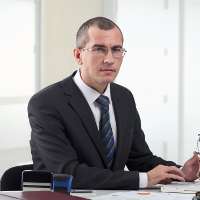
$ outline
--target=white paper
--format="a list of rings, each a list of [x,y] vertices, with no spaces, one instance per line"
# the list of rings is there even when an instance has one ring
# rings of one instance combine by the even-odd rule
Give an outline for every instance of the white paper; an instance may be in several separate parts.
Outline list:
[[[141,191],[122,192],[119,192],[106,195],[98,196],[90,198],[90,199],[95,200],[134,200],[132,199],[137,200],[162,200],[191,200],[194,195],[178,194],[159,193],[151,193],[147,195],[142,195],[137,193],[150,193],[148,192],[143,191],[139,190]]]

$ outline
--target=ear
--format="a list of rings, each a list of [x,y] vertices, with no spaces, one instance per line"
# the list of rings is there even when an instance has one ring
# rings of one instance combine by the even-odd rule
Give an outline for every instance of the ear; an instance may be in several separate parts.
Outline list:
[[[76,47],[73,51],[74,57],[78,64],[81,65],[83,64],[81,56],[81,49],[77,48]]]

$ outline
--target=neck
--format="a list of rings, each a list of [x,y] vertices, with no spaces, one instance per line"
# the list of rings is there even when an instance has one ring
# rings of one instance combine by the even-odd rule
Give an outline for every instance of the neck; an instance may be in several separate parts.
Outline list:
[[[86,80],[85,81],[81,74],[81,72],[79,69],[80,73],[80,76],[84,83],[88,85],[90,87],[98,92],[98,93],[103,94],[105,91],[107,87],[108,83],[105,83],[93,82],[93,84],[89,84]]]
[[[108,84],[105,85],[107,86],[103,86],[105,87],[98,89],[100,90],[94,89],[97,91],[102,95],[105,91],[107,87]]]

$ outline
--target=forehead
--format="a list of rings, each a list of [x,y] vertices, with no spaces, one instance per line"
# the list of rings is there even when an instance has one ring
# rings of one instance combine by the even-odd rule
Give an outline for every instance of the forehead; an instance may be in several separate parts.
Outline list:
[[[117,45],[122,46],[122,36],[120,30],[116,27],[110,30],[102,30],[97,27],[98,26],[92,26],[94,27],[90,27],[88,31],[89,42],[85,45],[90,47],[96,44],[102,45],[110,47],[115,46]]]

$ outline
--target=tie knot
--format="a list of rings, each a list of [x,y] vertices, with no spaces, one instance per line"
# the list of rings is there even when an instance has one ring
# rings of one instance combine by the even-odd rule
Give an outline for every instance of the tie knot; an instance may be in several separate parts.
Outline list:
[[[109,100],[107,96],[101,95],[96,99],[97,104],[101,107],[101,108],[106,110],[109,109]]]

